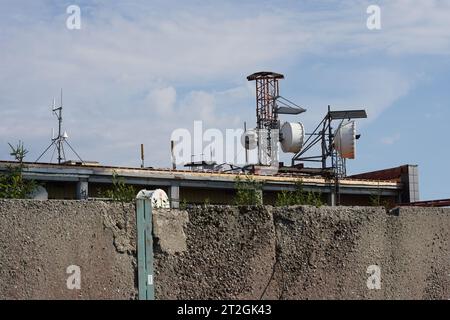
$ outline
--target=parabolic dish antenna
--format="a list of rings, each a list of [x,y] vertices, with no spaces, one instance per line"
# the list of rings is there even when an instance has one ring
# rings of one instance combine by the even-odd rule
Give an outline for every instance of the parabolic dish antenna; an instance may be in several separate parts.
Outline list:
[[[351,121],[341,125],[336,131],[334,139],[334,144],[335,150],[340,154],[341,158],[348,159],[355,159],[355,146],[356,136],[355,121]]]
[[[304,127],[302,123],[297,123],[285,122],[281,128],[280,132],[282,137],[281,143],[282,151],[286,153],[298,153],[302,149],[304,141],[305,135]]]
[[[251,129],[249,130],[248,130],[242,135],[241,140],[242,145],[245,149],[250,150],[257,148],[258,139],[258,135],[256,129]]]

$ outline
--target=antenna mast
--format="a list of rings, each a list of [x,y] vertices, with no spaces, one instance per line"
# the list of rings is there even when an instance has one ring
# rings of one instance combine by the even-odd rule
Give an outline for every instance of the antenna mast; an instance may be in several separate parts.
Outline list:
[[[58,120],[58,137],[56,138],[58,157],[58,164],[62,164],[61,163],[64,158],[65,161],[65,155],[63,159],[63,143],[64,139],[62,136],[62,131],[61,133],[62,125],[62,118],[63,98],[63,91],[61,88],[60,103],[60,107],[56,108],[55,109],[56,106],[53,107],[53,112],[56,116]]]
[[[63,119],[62,115],[63,103],[63,91],[61,88],[60,99],[60,105],[58,108],[56,105],[56,101],[57,100],[53,99],[52,112],[57,117],[58,123],[58,136],[54,138],[52,133],[52,142],[38,158],[35,162],[36,163],[46,154],[49,149],[53,146],[55,147],[53,154],[57,152],[58,165],[66,161],[66,158],[64,148],[64,143],[68,144],[67,145],[83,164],[83,161],[76,151],[73,149],[67,140],[68,139],[68,135],[66,131],[62,132],[62,123]],[[52,155],[51,162],[53,159]]]
[[[276,145],[279,138],[273,139],[273,130],[279,129],[277,107],[276,100],[279,95],[279,80],[285,77],[281,74],[270,72],[258,72],[247,77],[247,81],[256,81],[256,111],[258,135],[258,164],[263,165],[273,165],[272,161],[276,160],[276,153],[277,155]]]

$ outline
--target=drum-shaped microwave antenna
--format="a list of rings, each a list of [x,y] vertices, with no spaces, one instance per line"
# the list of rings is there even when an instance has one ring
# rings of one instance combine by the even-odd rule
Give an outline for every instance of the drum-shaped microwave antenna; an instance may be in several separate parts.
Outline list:
[[[282,137],[281,142],[282,151],[286,153],[298,153],[302,149],[304,141],[305,135],[304,127],[302,123],[285,122],[282,126],[280,130],[281,136]]]
[[[241,137],[241,142],[243,147],[248,150],[252,150],[256,148],[257,148],[258,139],[258,135],[256,129],[249,129],[251,130],[247,130]]]
[[[334,147],[341,157],[345,159],[355,159],[355,146],[356,136],[355,121],[351,121],[341,125],[336,131],[334,138]]]

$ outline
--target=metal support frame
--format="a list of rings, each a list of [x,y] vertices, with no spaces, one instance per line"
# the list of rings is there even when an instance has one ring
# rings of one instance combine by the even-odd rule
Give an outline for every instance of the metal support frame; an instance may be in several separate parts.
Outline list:
[[[321,162],[322,174],[327,177],[334,180],[334,187],[333,192],[335,196],[335,201],[338,206],[340,203],[340,186],[339,179],[346,177],[346,160],[342,158],[334,147],[334,136],[332,124],[333,120],[341,120],[338,129],[342,126],[344,120],[355,118],[366,118],[368,114],[363,110],[331,111],[330,105],[328,105],[328,111],[326,115],[312,133],[310,133],[304,144],[304,148],[292,158],[292,166],[295,166],[297,162]],[[311,156],[304,156],[308,151],[319,143],[321,144],[321,155]],[[331,158],[331,167],[327,166]],[[330,175],[330,168],[332,174]]]
[[[308,134],[308,137],[304,143],[302,150],[295,155],[292,159],[292,165],[295,166],[297,162],[320,162],[323,170],[327,168],[327,161],[331,154],[332,150],[332,143],[333,137],[331,124],[331,120],[328,112],[324,118],[317,126],[312,133]],[[304,155],[313,147],[319,143],[321,144],[321,155],[309,156],[305,157]]]

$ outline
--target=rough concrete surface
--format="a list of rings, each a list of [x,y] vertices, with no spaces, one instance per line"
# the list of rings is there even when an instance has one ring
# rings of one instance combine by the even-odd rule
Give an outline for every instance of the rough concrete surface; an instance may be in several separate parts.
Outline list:
[[[318,208],[306,206],[285,208],[260,207],[256,208],[214,207],[200,208],[188,211],[190,221],[187,227],[187,251],[179,255],[172,255],[162,252],[156,254],[156,286],[158,299],[401,299],[450,299],[450,249],[449,245],[450,209],[439,209],[403,208],[395,215],[386,213],[383,208],[361,207]],[[378,267],[381,273],[380,289],[369,289],[367,284],[372,266]]]
[[[189,211],[189,223],[186,228],[188,252],[177,255],[171,255],[165,252],[157,252],[155,256],[155,278],[157,298],[162,299],[234,299],[254,297],[260,295],[271,271],[271,266],[274,255],[274,226],[271,214],[266,210],[259,210],[240,208],[209,206],[205,208],[200,207]]]
[[[189,220],[188,213],[184,211],[165,209],[160,209],[153,212],[153,236],[156,242],[155,246],[157,250],[161,250],[170,254],[185,252],[187,249],[186,235],[184,231]]]
[[[0,200],[0,299],[131,299],[136,297],[135,280],[135,260],[134,256],[135,240],[135,225],[134,206],[100,202],[58,201],[28,201]],[[81,272],[81,290],[68,290],[67,280],[71,274],[66,274],[67,268],[72,265],[80,266]]]
[[[450,299],[450,209],[407,208],[388,214],[383,208],[361,207],[319,208],[304,206],[282,208],[264,207],[225,207],[209,206],[192,208],[187,211],[175,210],[154,210],[155,287],[157,299]],[[0,200],[0,299],[136,299],[135,221],[134,206],[101,202]],[[68,290],[66,268],[71,265],[81,266],[81,290]],[[381,288],[370,290],[367,286],[369,266],[378,266],[381,273]]]

